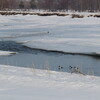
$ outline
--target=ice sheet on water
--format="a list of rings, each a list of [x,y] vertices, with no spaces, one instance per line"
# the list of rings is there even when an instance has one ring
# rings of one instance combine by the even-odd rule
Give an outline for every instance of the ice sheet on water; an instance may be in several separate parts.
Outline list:
[[[86,17],[81,19],[75,18],[77,19],[73,19],[69,17],[65,17],[49,16],[47,17],[31,15],[24,16],[20,15],[15,15],[17,16],[5,16],[7,17],[0,16],[1,19],[6,21],[0,23],[1,28],[0,29],[0,37],[12,37],[10,40],[13,38],[14,41],[20,42],[29,47],[33,48],[37,48],[50,50],[54,50],[67,52],[71,52],[88,53],[92,53],[94,52],[99,53],[100,51],[100,34],[99,36],[100,30],[100,22],[98,18],[94,18],[90,17],[91,18]],[[47,33],[49,32],[49,34],[40,35],[40,33],[44,33],[42,32]],[[3,26],[2,27],[2,23],[7,25],[9,26]],[[35,34],[37,35],[34,35]]]
[[[1,51],[0,49],[0,56],[5,56],[10,55],[17,54],[17,52],[13,52],[7,51]]]

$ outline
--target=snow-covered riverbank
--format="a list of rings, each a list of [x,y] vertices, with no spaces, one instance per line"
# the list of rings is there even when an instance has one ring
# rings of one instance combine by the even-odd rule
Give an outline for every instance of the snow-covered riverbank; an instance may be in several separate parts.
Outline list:
[[[0,65],[0,99],[3,100],[22,100],[20,99],[29,100],[63,100],[61,99],[66,100],[90,100],[88,99],[95,100],[99,100],[100,96],[100,77],[88,76],[83,76],[74,74],[59,72],[43,70],[32,69],[30,68],[23,68],[11,66],[4,65]]]

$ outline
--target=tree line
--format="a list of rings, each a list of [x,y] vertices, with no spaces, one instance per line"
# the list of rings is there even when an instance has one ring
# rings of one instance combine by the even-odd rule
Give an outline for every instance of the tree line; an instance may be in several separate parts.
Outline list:
[[[96,11],[100,11],[100,0],[0,0],[0,10],[15,9],[37,9],[42,10],[40,9],[44,10],[53,11],[64,10],[69,11],[67,10],[76,11],[88,11],[92,12]]]

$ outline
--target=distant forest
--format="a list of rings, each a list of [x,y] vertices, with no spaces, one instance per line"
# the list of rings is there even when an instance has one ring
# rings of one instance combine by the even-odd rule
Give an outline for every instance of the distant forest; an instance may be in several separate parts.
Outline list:
[[[84,11],[95,12],[100,11],[100,0],[0,0],[0,10],[5,10],[18,9],[22,9],[26,10],[29,9],[27,10],[32,9],[45,10],[52,11],[66,11],[70,10],[73,11],[77,11],[81,12]]]

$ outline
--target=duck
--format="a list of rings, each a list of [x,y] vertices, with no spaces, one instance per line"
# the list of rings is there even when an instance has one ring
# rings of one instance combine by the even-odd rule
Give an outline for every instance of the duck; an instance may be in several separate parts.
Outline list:
[[[59,71],[60,70],[64,68],[62,66],[58,66]]]

